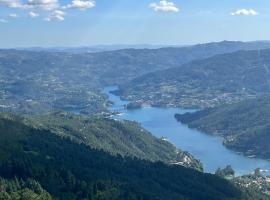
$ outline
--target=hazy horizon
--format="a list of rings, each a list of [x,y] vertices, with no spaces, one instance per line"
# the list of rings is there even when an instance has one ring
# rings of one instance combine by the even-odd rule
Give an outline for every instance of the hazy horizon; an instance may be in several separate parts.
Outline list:
[[[269,40],[254,40],[250,41],[234,40],[229,40],[211,41],[207,41],[199,43],[173,44],[152,44],[148,43],[144,44],[143,43],[133,44],[128,44],[130,43],[124,44],[120,44],[122,43],[116,44],[98,44],[88,45],[70,46],[24,46],[4,47],[0,47],[0,49],[70,49],[89,48],[118,48],[116,47],[122,48],[120,47],[127,48],[153,48],[172,47],[185,47],[198,45],[214,43],[229,42],[242,42],[246,43],[259,42],[270,42],[270,38]]]

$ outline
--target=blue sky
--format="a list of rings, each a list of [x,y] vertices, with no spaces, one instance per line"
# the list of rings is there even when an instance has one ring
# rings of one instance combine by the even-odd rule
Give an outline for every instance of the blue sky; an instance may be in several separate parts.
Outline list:
[[[172,45],[202,43],[206,42],[226,40],[240,40],[244,41],[259,40],[270,40],[270,0],[170,0],[166,1],[154,0],[42,0],[0,0],[0,48],[40,46],[48,47],[57,46],[87,46],[103,44],[167,44]]]

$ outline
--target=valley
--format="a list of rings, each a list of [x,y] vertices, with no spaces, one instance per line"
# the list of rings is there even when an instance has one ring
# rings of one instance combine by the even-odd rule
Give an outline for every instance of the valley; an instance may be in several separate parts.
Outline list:
[[[206,199],[228,200],[269,199],[267,178],[254,177],[250,174],[256,169],[270,170],[270,162],[266,160],[268,151],[263,151],[258,148],[258,143],[267,150],[267,143],[262,142],[267,136],[267,114],[261,108],[252,120],[258,123],[253,132],[244,132],[235,136],[231,133],[228,138],[223,132],[211,135],[211,128],[201,129],[191,124],[198,114],[200,119],[216,109],[215,119],[224,116],[229,119],[233,113],[223,113],[238,102],[236,107],[242,110],[251,110],[248,116],[256,112],[247,107],[242,108],[240,104],[247,100],[251,102],[268,93],[268,68],[269,42],[224,42],[203,44],[185,47],[152,49],[124,49],[112,51],[81,52],[51,50],[0,50],[0,132],[1,136],[0,147],[0,198],[26,198],[31,199],[40,198],[45,200],[58,199],[91,199],[95,200],[120,199],[170,199],[189,200]],[[216,170],[231,165],[236,176],[231,179],[215,175]],[[236,152],[241,152],[250,157],[255,154],[259,158],[249,158]],[[249,103],[251,107],[260,107],[264,104]],[[210,127],[210,122],[202,121],[204,127]],[[248,117],[241,116],[238,120],[244,122]],[[245,187],[255,180],[259,184]],[[240,130],[251,129],[242,124]],[[229,150],[223,146],[223,136],[226,146],[235,151]],[[259,113],[263,114],[263,120],[259,121]],[[185,124],[178,123],[174,116],[177,112],[176,118]],[[256,86],[251,84],[255,81],[259,81]],[[224,125],[230,123],[223,121],[219,122]],[[111,85],[119,85],[119,87],[107,87]],[[229,77],[229,72],[235,74]],[[223,130],[228,130],[226,125]]]
[[[0,50],[0,110],[25,114],[40,114],[55,109],[60,109],[72,111],[77,110],[79,113],[88,115],[99,114],[106,111],[107,103],[106,99],[100,92],[105,86],[114,85],[120,85],[121,91],[121,95],[131,100],[137,101],[155,106],[165,106],[198,107],[199,103],[203,107],[217,104],[214,102],[233,101],[244,98],[249,93],[242,90],[238,93],[223,95],[226,90],[219,92],[218,88],[214,90],[217,94],[210,90],[206,94],[201,91],[203,88],[194,87],[195,82],[187,82],[183,85],[167,83],[163,86],[161,91],[154,83],[161,78],[172,81],[174,80],[166,70],[159,78],[158,72],[156,78],[151,73],[156,71],[169,69],[176,70],[175,68],[195,60],[209,58],[215,55],[220,54],[229,53],[241,50],[252,50],[270,48],[269,42],[236,42],[224,41],[222,42],[202,44],[185,47],[171,47],[156,49],[124,49],[120,50],[91,53],[87,53],[57,52],[52,52],[48,50],[33,51],[29,50]],[[132,86],[139,95],[129,93],[127,97],[126,92],[122,91],[123,87],[121,85],[125,85],[125,90]],[[143,91],[136,84],[136,80],[139,80],[143,74],[151,78],[142,78],[143,81],[138,81],[142,85]],[[180,98],[179,93],[186,98]],[[212,99],[218,96],[218,100]],[[179,104],[179,100],[184,102]],[[177,71],[172,74],[178,74]],[[132,84],[128,84],[131,80]]]
[[[0,0],[0,200],[270,200],[270,51],[269,0],[196,1],[162,0],[131,1],[126,0]]]
[[[223,146],[222,138],[217,136],[213,137],[205,134],[204,129],[200,129],[202,132],[190,128],[178,122],[174,117],[174,113],[182,113],[182,116],[196,114],[196,110],[188,110],[177,108],[162,108],[148,107],[129,110],[125,109],[125,105],[129,103],[128,101],[122,101],[119,97],[109,92],[116,90],[118,87],[109,87],[104,90],[109,96],[109,100],[115,103],[110,108],[111,113],[112,112],[116,111],[122,114],[113,116],[114,119],[121,120],[130,120],[139,122],[144,127],[158,138],[164,138],[172,143],[181,149],[190,153],[202,162],[205,172],[214,173],[219,167],[222,168],[228,165],[232,166],[238,176],[251,173],[257,168],[268,170],[270,170],[270,162],[265,160],[248,158],[242,155],[227,149]]]

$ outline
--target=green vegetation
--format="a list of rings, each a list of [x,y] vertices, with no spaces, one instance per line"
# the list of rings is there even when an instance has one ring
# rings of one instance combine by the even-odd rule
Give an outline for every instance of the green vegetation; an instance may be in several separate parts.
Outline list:
[[[52,200],[52,198],[49,193],[46,192],[41,186],[38,182],[31,179],[27,179],[25,182],[24,180],[15,178],[11,180],[0,178],[0,200]]]
[[[224,168],[225,169],[218,168],[215,173],[216,175],[222,177],[227,178],[229,179],[234,177],[235,176],[235,172],[231,166],[229,165]]]
[[[261,194],[250,193],[245,193],[232,184],[227,181],[210,174],[204,174],[198,171],[174,165],[167,165],[161,162],[154,163],[133,158],[117,156],[113,156],[103,151],[93,149],[84,144],[79,144],[67,138],[59,136],[49,130],[44,129],[27,125],[28,121],[23,118],[6,116],[0,118],[0,176],[6,179],[11,179],[26,180],[30,178],[39,182],[43,188],[51,194],[54,199],[91,199],[95,200],[116,199],[145,199],[149,200],[164,199],[169,200],[173,199],[182,200],[207,200],[211,199],[220,200],[240,200],[257,199],[254,195],[258,196],[262,199],[268,199]],[[35,193],[27,192],[27,195],[37,193],[35,187],[28,187]],[[3,199],[9,199],[4,196]]]
[[[270,196],[270,178],[269,176],[265,176],[261,174],[258,174],[258,172],[253,173],[255,174],[244,175],[244,176],[237,177],[232,180],[235,184],[242,188],[255,191],[256,190],[260,192]],[[257,169],[257,171],[259,170],[261,169]]]
[[[181,66],[147,74],[131,81],[130,83],[120,86],[120,90],[115,92],[122,97],[131,101],[142,104],[148,104],[154,106],[174,106],[188,108],[201,108],[212,107],[226,103],[231,103],[238,102],[244,99],[255,97],[266,93],[270,94],[269,78],[270,80],[270,50],[258,50],[254,51],[241,51],[228,54],[218,55],[202,60],[197,60]]]
[[[232,167],[229,165],[223,169],[219,168],[216,172],[216,175],[232,182],[243,190],[248,193],[256,193],[260,194],[261,193],[267,195],[270,200],[270,176],[267,176],[262,173],[267,172],[266,170],[262,170],[259,168],[255,169],[253,173],[245,175],[239,176],[235,176],[235,172]],[[254,199],[261,199],[258,197]]]
[[[252,187],[246,188],[215,175],[202,173],[202,165],[187,152],[183,152],[163,139],[157,139],[135,122],[114,120],[102,117],[107,115],[108,100],[100,91],[104,86],[124,84],[134,79],[131,86],[141,91],[136,85],[140,80],[145,90],[151,83],[159,94],[143,93],[153,99],[160,98],[160,102],[145,101],[145,95],[141,96],[140,101],[129,104],[129,108],[137,107],[145,104],[158,105],[180,105],[172,101],[179,98],[175,93],[182,92],[190,100],[196,92],[204,101],[207,106],[217,105],[208,100],[221,95],[217,102],[231,102],[266,92],[269,86],[264,82],[268,77],[268,50],[259,51],[257,56],[252,52],[239,52],[234,54],[217,56],[210,59],[213,55],[237,51],[241,49],[250,50],[270,47],[268,43],[223,42],[180,48],[166,48],[151,50],[146,49],[140,50],[131,49],[97,53],[39,52],[8,50],[0,50],[0,111],[28,114],[23,116],[7,113],[0,113],[0,200],[18,199],[67,200],[164,200],[252,200],[257,199],[266,200],[270,198]],[[146,79],[138,78],[148,73],[173,68],[173,69],[155,74],[149,74]],[[164,75],[162,90],[154,85],[159,82],[160,75]],[[57,109],[79,114],[86,114],[83,116],[59,111],[47,112]],[[229,80],[225,73],[229,71],[236,74]],[[186,64],[192,60],[209,58],[209,59]],[[245,77],[241,83],[237,82],[240,75]],[[252,87],[251,83],[258,79],[258,85]],[[220,174],[226,174],[228,170],[220,170]],[[139,97],[135,95],[127,97],[132,99]],[[228,69],[223,66],[230,61]],[[190,101],[189,105],[200,105]],[[242,66],[246,67],[242,74]],[[217,80],[224,83],[218,85]],[[198,69],[197,64],[203,65]],[[173,99],[169,103],[166,99]],[[217,70],[216,66],[222,66]]]
[[[219,43],[212,43],[180,48],[142,49],[130,49],[114,51],[94,53],[67,53],[34,51],[0,50],[0,111],[17,112],[27,114],[37,114],[46,112],[52,109],[62,109],[73,112],[85,114],[98,114],[106,111],[107,102],[106,97],[100,94],[100,90],[105,86],[122,84],[142,75],[159,70],[176,67],[193,60],[206,58],[218,54],[232,52],[242,49],[251,49],[270,48],[269,43],[262,43],[223,42]]]
[[[255,156],[266,159],[270,159],[270,147],[268,142],[270,138],[269,130],[270,128],[270,99],[269,95],[264,97],[257,98],[229,105],[224,105],[219,107],[181,115],[177,114],[176,118],[183,123],[188,124],[189,127],[198,129],[206,133],[210,134],[223,136],[225,138],[224,143],[227,147],[236,151],[241,152],[248,156]]]
[[[60,136],[69,138],[73,141],[80,144],[82,143],[87,145],[94,149],[103,150],[113,155],[129,156],[152,161],[161,161],[167,163],[177,163],[181,162],[183,166],[194,168],[202,171],[202,164],[186,152],[179,150],[170,143],[161,139],[158,139],[144,129],[136,122],[124,121],[116,121],[112,119],[97,117],[89,117],[76,115],[59,111],[58,111],[28,119],[25,119],[27,124],[36,127],[49,130]],[[184,162],[185,160],[189,160],[189,162]]]

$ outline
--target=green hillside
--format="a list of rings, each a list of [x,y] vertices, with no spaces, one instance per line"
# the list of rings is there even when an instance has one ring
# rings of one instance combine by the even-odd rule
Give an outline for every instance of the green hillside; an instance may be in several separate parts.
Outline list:
[[[204,174],[198,171],[174,165],[167,165],[160,162],[155,163],[126,157],[117,156],[113,156],[103,151],[95,150],[84,144],[79,144],[67,138],[60,137],[49,130],[45,130],[40,128],[34,128],[26,124],[24,120],[20,118],[0,117],[0,176],[6,179],[11,179],[15,178],[25,180],[30,178],[39,182],[41,186],[49,192],[54,199],[68,200],[71,199],[91,199],[95,200],[110,199],[110,200],[117,199],[142,199],[149,200],[163,199],[169,200],[173,199],[182,200],[206,200],[213,199],[217,200],[256,199],[268,199],[262,195],[254,193],[248,195],[227,181],[210,174]],[[1,199],[9,199],[5,197]]]
[[[15,178],[10,180],[6,179],[0,178],[0,199],[3,200],[52,200],[52,199],[51,195],[44,190],[38,182],[30,179],[27,179],[25,182],[24,180]]]
[[[104,86],[117,85],[125,83],[135,78],[148,73],[160,70],[176,67],[193,60],[206,58],[218,54],[232,52],[239,50],[270,48],[270,44],[261,42],[257,43],[230,42],[224,41],[225,42],[204,44],[187,47],[177,48],[145,49],[129,49],[105,52],[93,53],[81,53],[77,54],[56,52],[36,51],[0,50],[0,110],[5,111],[12,111],[29,114],[37,114],[46,112],[52,109],[63,109],[63,110],[87,114],[94,114],[102,112],[106,110],[106,98],[99,92]]]
[[[124,121],[116,121],[112,119],[97,117],[89,117],[76,115],[59,111],[53,112],[32,118],[24,119],[25,123],[31,126],[49,130],[60,136],[69,138],[73,141],[80,144],[82,143],[87,145],[94,149],[103,150],[114,155],[118,155],[133,157],[153,161],[161,161],[167,163],[177,163],[182,162],[184,166],[197,169],[202,170],[202,164],[188,153],[178,149],[170,143],[161,139],[155,137],[144,129],[136,122]],[[187,159],[187,163],[183,161]]]
[[[270,128],[270,97],[268,96],[253,99],[230,105],[224,105],[216,108],[203,110],[193,113],[189,113],[181,115],[176,115],[176,118],[183,123],[188,124],[189,127],[198,129],[209,134],[220,135],[225,138],[224,143],[227,147],[236,151],[241,152],[249,156],[255,156],[267,159],[270,159],[270,148],[269,144],[270,134],[269,132]]]
[[[156,106],[175,106],[187,108],[200,108],[211,107],[226,103],[231,103],[240,101],[244,99],[249,98],[270,92],[270,50],[258,50],[254,51],[241,51],[233,53],[213,56],[213,57],[201,60],[197,60],[173,69],[169,69],[151,73],[135,79],[128,84],[122,85],[116,93],[129,100],[148,104]]]

